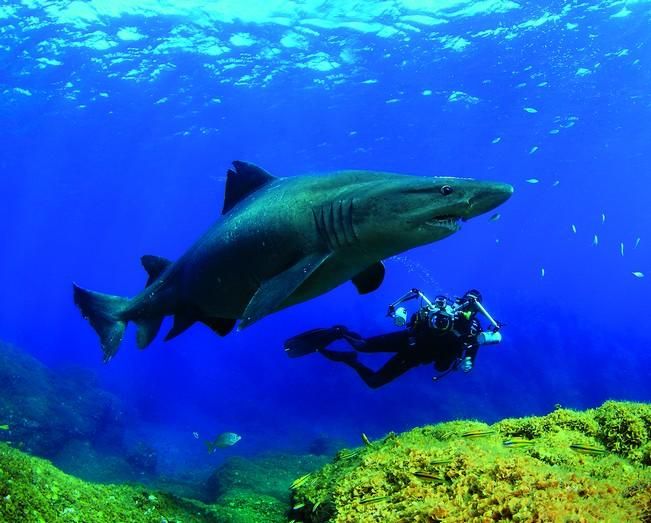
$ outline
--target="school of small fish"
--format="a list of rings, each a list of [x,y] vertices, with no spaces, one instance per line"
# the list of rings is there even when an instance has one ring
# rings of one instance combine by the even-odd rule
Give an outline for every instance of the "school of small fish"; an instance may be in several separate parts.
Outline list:
[[[597,248],[600,244],[600,239],[598,233],[593,233],[592,241],[592,245]],[[620,240],[619,247],[620,256],[625,258],[625,243]],[[540,183],[539,178],[529,178],[524,180],[526,183],[534,185]],[[644,278],[644,273],[640,271],[632,271],[633,276],[639,279]],[[642,238],[636,237],[631,250],[637,249]],[[606,212],[601,212],[601,225],[605,225],[607,218]],[[489,221],[497,221],[501,216],[498,212],[489,218]],[[570,224],[570,228],[573,234],[577,234],[578,229],[575,223]],[[534,108],[524,108],[525,111],[532,113],[537,112]],[[545,277],[545,269],[541,267],[540,272],[541,279]],[[538,146],[533,146],[530,151],[530,155],[538,150]],[[552,185],[554,187],[560,184],[560,180],[555,180]]]

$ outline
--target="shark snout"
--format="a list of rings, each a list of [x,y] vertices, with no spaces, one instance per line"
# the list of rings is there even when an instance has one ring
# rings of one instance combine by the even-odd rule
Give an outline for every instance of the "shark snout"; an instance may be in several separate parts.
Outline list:
[[[508,200],[513,193],[513,186],[505,183],[490,183],[485,185],[469,198],[468,203],[468,208],[463,219],[464,221],[468,219],[488,212],[496,208]]]

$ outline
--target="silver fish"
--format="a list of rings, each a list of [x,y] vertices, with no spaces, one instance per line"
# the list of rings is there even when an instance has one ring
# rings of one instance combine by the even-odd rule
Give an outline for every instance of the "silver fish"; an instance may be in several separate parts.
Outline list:
[[[229,447],[234,445],[242,439],[240,435],[232,432],[224,432],[218,436],[212,441],[206,441],[205,443],[209,453],[213,453],[218,448],[224,448]]]

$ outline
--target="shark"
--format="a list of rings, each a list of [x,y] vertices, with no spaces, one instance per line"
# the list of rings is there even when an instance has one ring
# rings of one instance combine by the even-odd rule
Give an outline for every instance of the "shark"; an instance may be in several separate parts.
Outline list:
[[[512,195],[514,187],[505,183],[462,178],[423,176],[373,171],[347,170],[315,175],[300,175],[280,178],[251,163],[236,160],[227,173],[222,216],[176,261],[153,255],[142,256],[141,261],[148,275],[145,288],[132,298],[94,292],[73,284],[74,302],[99,336],[105,362],[117,353],[128,322],[136,324],[137,347],[145,348],[155,339],[166,316],[173,316],[173,324],[164,340],[170,340],[197,323],[203,323],[220,336],[228,335],[239,321],[238,329],[243,329],[272,313],[319,296],[350,280],[361,294],[367,294],[379,288],[385,276],[384,260],[410,249],[441,240],[459,231],[462,222],[495,209]]]

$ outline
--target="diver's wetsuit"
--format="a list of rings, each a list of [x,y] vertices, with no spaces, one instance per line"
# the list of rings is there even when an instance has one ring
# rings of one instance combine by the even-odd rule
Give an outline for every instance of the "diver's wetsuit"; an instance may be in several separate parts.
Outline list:
[[[419,320],[415,314],[408,327],[404,330],[366,338],[347,330],[345,327],[335,327],[329,331],[333,334],[326,345],[340,339],[346,340],[356,352],[373,353],[396,353],[386,364],[376,371],[369,368],[357,360],[357,353],[350,351],[336,351],[321,347],[316,350],[330,360],[344,363],[354,369],[369,387],[378,388],[390,382],[410,369],[420,365],[434,363],[435,368],[440,372],[451,371],[461,357],[470,357],[473,364],[478,348],[476,337],[481,329],[479,322],[473,318],[468,319],[460,318],[454,322],[454,332],[449,330],[444,332],[438,331],[430,326],[426,320]]]

